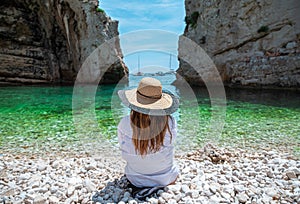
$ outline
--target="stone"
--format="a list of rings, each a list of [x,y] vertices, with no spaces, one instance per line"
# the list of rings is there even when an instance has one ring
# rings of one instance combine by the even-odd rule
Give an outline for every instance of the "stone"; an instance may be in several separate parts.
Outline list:
[[[39,193],[46,194],[44,193],[48,192],[48,188],[46,187],[41,187],[43,188],[39,188]]]
[[[55,204],[59,203],[59,199],[55,196],[51,196],[47,199],[49,200],[49,204]]]
[[[123,196],[123,198],[127,198],[127,201],[128,199],[131,195],[129,192],[125,192]]]
[[[98,169],[97,168],[97,164],[95,163],[89,163],[91,164],[87,164],[85,167],[85,168],[87,171],[92,170]]]
[[[57,192],[58,188],[57,186],[51,186],[50,188],[50,192],[53,194]]]
[[[14,188],[10,188],[10,189],[0,192],[0,196],[7,196],[7,197],[11,196],[15,194],[15,189]]]
[[[157,196],[158,194],[159,196],[165,191],[161,190],[158,190],[157,192]]]
[[[234,190],[237,192],[243,192],[247,189],[242,185],[234,185]]]
[[[70,177],[72,178],[68,179],[68,184],[70,185],[74,185],[81,184],[82,183],[82,179],[79,177]]]
[[[134,200],[129,200],[128,204],[138,204],[138,202]]]
[[[151,198],[147,201],[151,204],[158,204],[158,202],[159,204],[158,199],[151,197],[153,198]]]
[[[175,193],[176,192],[180,191],[181,190],[181,186],[179,185],[169,185],[165,187],[165,190],[168,191],[169,190]]]
[[[87,192],[92,192],[96,191],[96,186],[93,182],[88,179],[87,178],[84,182],[84,187],[89,191]]]
[[[170,199],[174,196],[173,195],[169,193],[163,192],[160,196],[165,200],[169,200]]]
[[[237,198],[240,203],[246,203],[248,201],[249,197],[244,193],[241,193],[237,195]]]
[[[68,197],[72,196],[75,190],[75,187],[73,186],[69,186],[67,190],[67,195]]]
[[[176,195],[175,194],[174,199],[178,202],[181,200],[182,196],[182,194],[180,193]]]
[[[31,178],[31,174],[29,173],[23,173],[25,174],[21,174],[18,179],[21,180],[29,180]]]
[[[216,183],[211,183],[209,187],[209,189],[212,193],[216,194],[215,193],[220,191],[220,184]]]
[[[291,179],[297,179],[297,177],[294,171],[288,171],[285,173],[288,178]]]
[[[47,169],[47,165],[44,163],[39,163],[37,167],[37,170],[40,171],[45,171]]]
[[[199,197],[199,191],[195,190],[192,190],[191,192],[191,196],[194,200],[195,199]]]
[[[174,199],[170,199],[166,202],[169,204],[177,204],[177,201]]]
[[[296,176],[300,175],[300,170],[297,168],[290,168],[289,171],[293,171],[296,175]]]
[[[220,192],[220,194],[225,200],[229,201],[231,197],[231,195],[225,192]]]
[[[181,186],[181,189],[183,193],[187,193],[189,190],[190,192],[190,190],[189,186],[184,184],[184,185]]]
[[[160,204],[165,204],[166,202],[164,198],[160,197],[159,196],[158,200]]]
[[[44,204],[46,202],[46,198],[40,195],[39,195],[35,196],[35,197],[33,201],[33,204]]]
[[[267,196],[268,195],[270,197],[275,197],[277,195],[277,191],[273,188],[265,188],[265,192]]]
[[[295,42],[291,42],[287,43],[286,48],[288,49],[292,49],[297,47],[297,43],[294,41]]]

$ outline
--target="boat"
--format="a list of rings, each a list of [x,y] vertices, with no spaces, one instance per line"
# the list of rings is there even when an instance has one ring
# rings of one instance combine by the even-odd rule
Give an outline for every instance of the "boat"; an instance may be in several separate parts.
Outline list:
[[[140,70],[140,56],[138,56],[138,72],[132,75],[137,76],[143,76],[144,75]]]
[[[158,76],[164,76],[166,74],[160,71],[158,72],[156,72],[155,75]]]

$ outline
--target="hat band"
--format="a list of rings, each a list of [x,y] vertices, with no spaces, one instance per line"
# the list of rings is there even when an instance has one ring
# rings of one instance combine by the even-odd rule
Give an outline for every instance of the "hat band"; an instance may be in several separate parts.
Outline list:
[[[155,96],[148,96],[143,94],[139,91],[137,89],[137,93],[142,96],[146,98],[153,99],[161,99],[162,95],[162,94],[158,96],[157,95]]]
[[[162,96],[158,97],[160,96],[149,96],[142,94],[138,91],[136,91],[137,95],[136,93],[136,98],[137,102],[138,102],[145,105],[151,104],[156,102],[160,99],[161,99]]]

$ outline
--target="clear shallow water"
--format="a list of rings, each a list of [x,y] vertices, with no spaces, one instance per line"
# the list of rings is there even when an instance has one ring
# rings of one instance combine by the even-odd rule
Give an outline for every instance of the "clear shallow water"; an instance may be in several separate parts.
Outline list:
[[[112,144],[116,144],[116,127],[121,117],[128,113],[128,109],[122,105],[116,96],[116,89],[130,88],[137,85],[141,77],[131,77],[128,85],[103,85],[98,87],[95,99],[95,104],[92,108],[95,112],[96,128],[86,128],[92,122],[83,117],[81,121],[80,135],[73,122],[72,104],[73,87],[39,87],[35,86],[17,87],[0,87],[0,146],[3,151],[10,149],[25,149],[38,146],[49,146],[56,145],[65,146],[94,141],[99,143],[109,140]],[[176,78],[172,75],[158,77],[162,82],[163,86],[181,96],[181,102],[179,111],[173,115],[177,119],[179,132],[178,139],[179,148],[190,148],[201,145],[209,141],[218,142],[223,145],[248,147],[276,146],[285,147],[298,154],[300,150],[300,93],[282,90],[254,90],[226,89],[227,103],[226,116],[222,133],[216,138],[210,138],[208,132],[212,111],[209,96],[205,88],[194,88],[195,98],[184,91],[169,84]],[[82,113],[86,110],[83,106]]]

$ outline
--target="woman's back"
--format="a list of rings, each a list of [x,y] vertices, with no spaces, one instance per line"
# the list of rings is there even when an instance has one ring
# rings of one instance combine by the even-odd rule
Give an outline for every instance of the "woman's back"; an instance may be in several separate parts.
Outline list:
[[[145,155],[139,154],[136,150],[133,141],[132,143],[133,136],[132,138],[133,132],[131,126],[130,116],[125,116],[120,122],[118,126],[118,138],[120,146],[122,153],[122,158],[128,162],[125,169],[125,173],[127,177],[134,185],[138,187],[147,186],[152,186],[167,185],[176,179],[178,175],[178,171],[177,167],[173,164],[174,152],[174,144],[176,137],[176,129],[177,129],[175,120],[171,116],[171,120],[168,121],[171,133],[168,131],[166,131],[164,138],[163,144],[157,152],[152,152]]]

